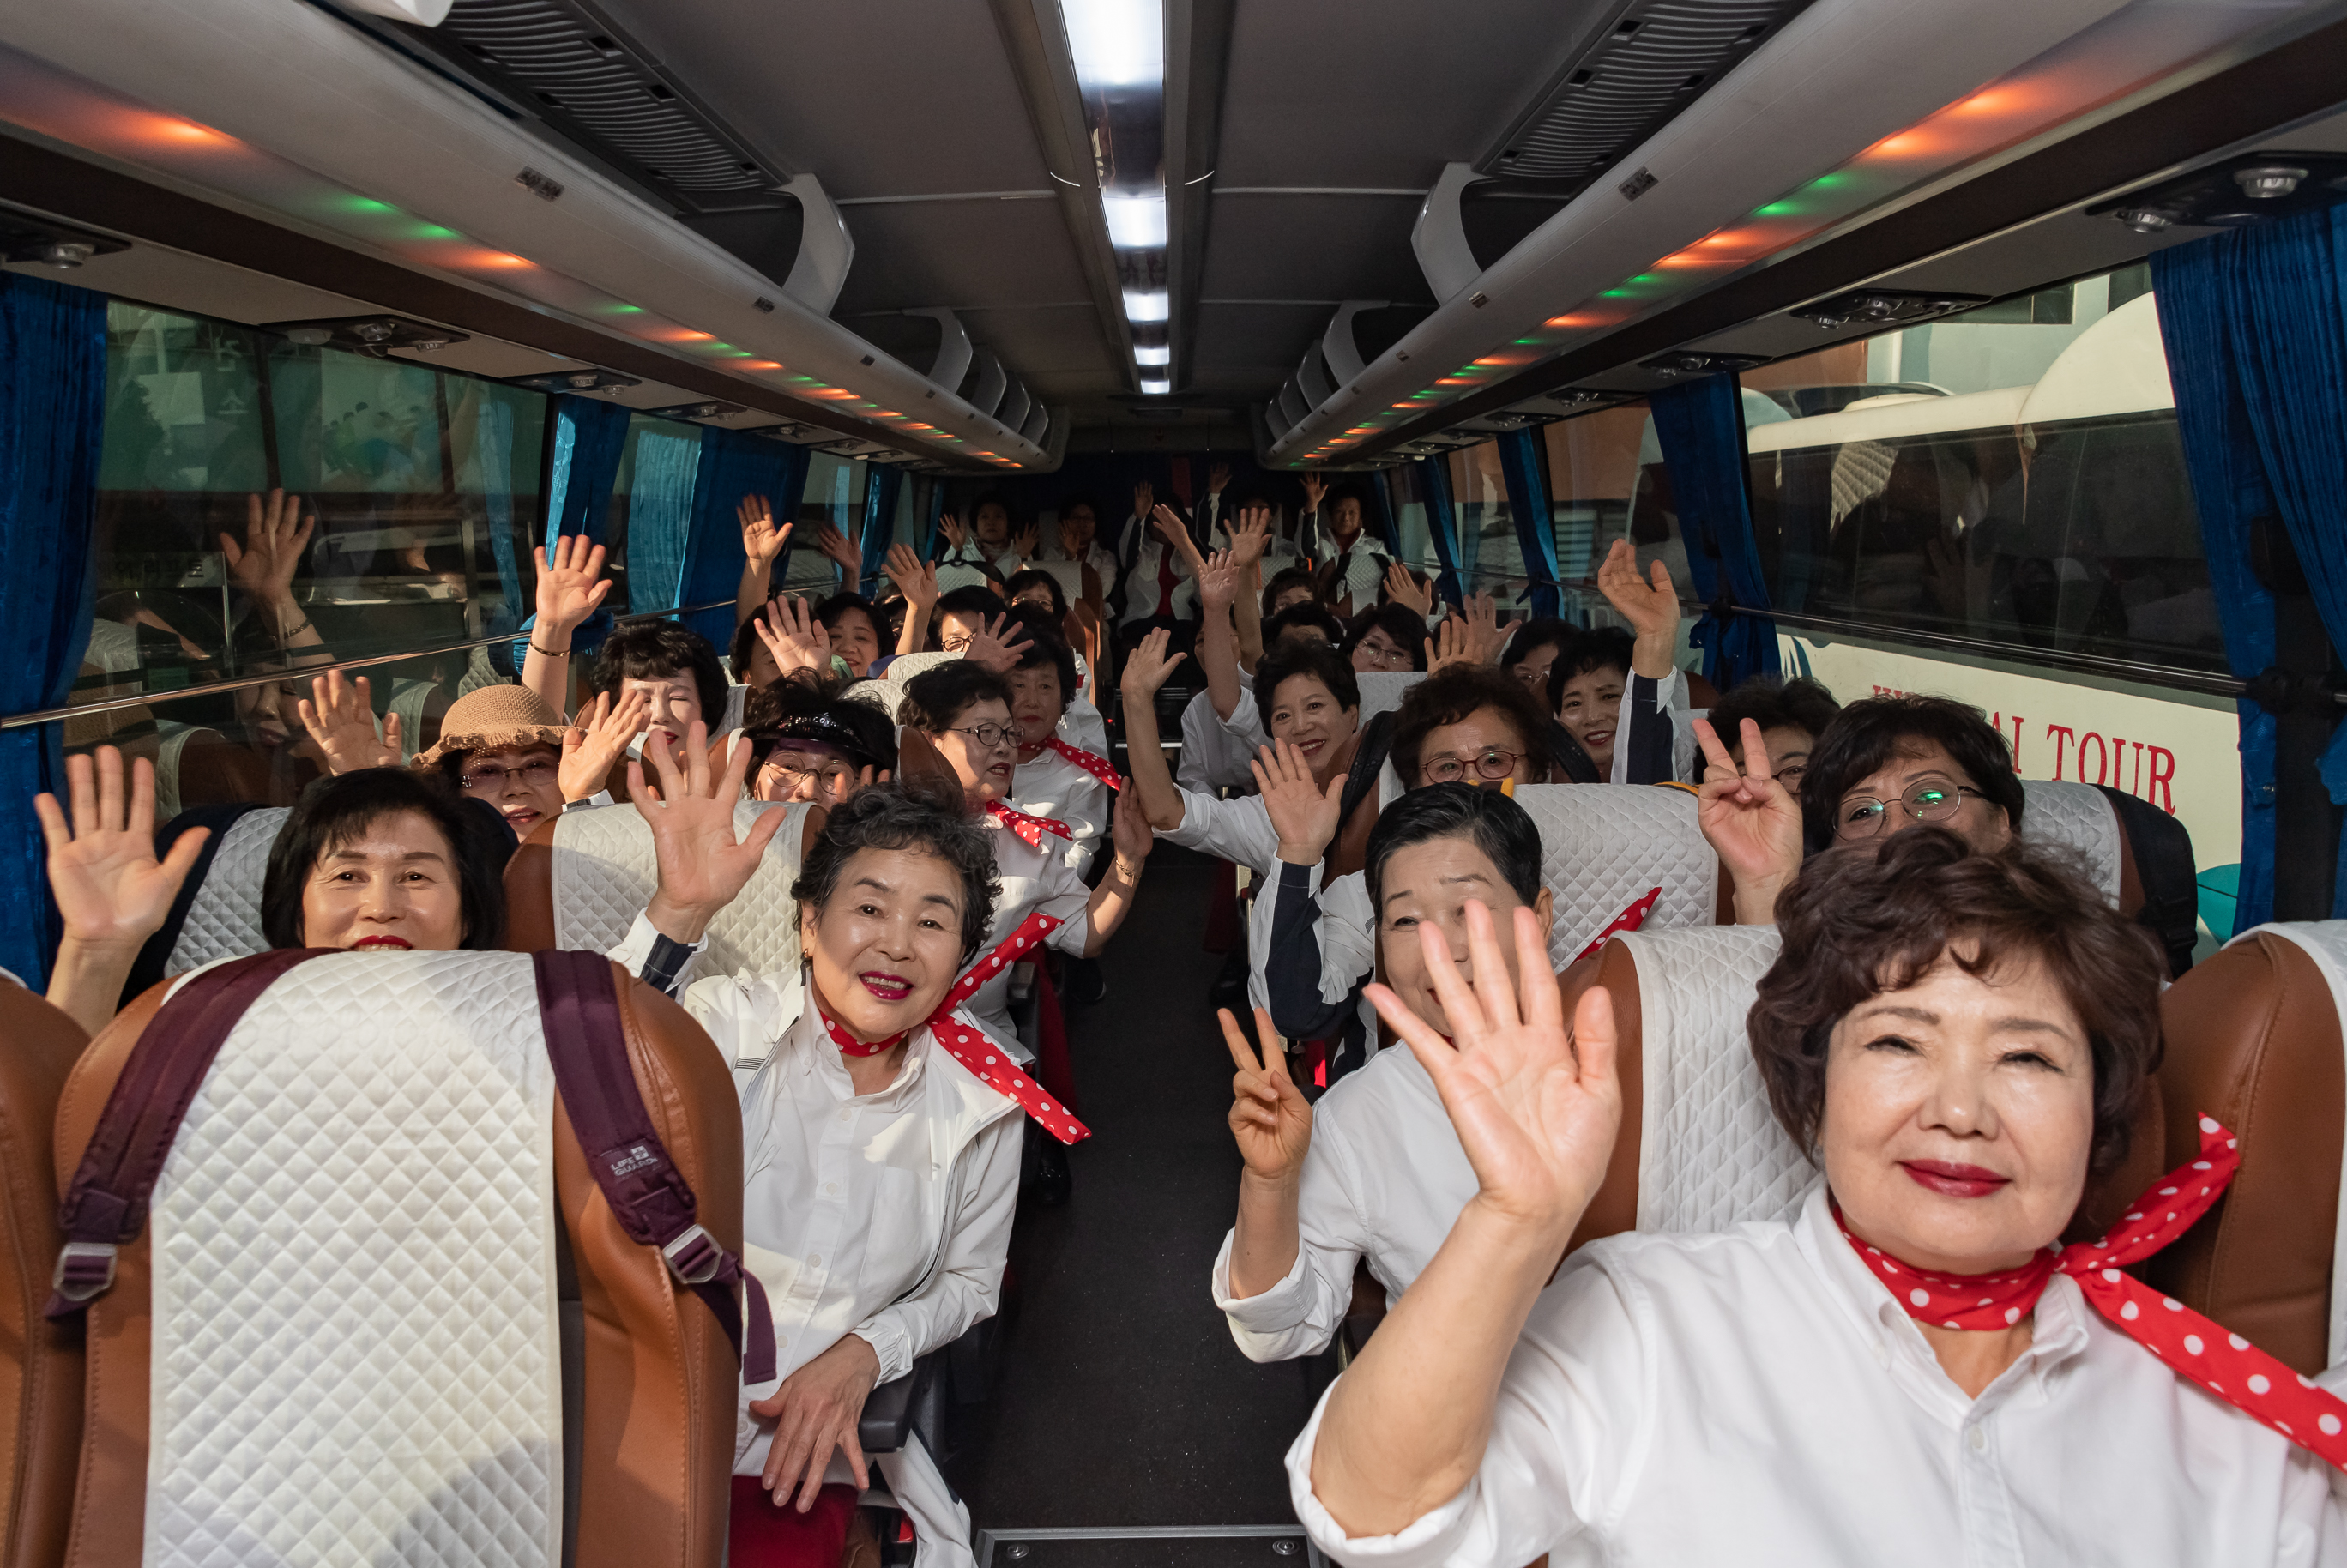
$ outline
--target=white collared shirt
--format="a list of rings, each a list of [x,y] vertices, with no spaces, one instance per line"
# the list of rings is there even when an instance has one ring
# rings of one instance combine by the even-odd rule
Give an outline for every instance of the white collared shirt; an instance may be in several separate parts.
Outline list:
[[[1030,915],[1039,911],[1063,921],[1045,940],[1047,945],[1081,957],[1089,938],[1088,906],[1092,891],[1066,861],[1067,844],[1048,832],[1041,835],[1045,849],[1036,849],[1012,831],[989,818],[980,820],[994,847],[999,888],[992,923],[977,961],[1011,934]],[[1009,1011],[1015,964],[999,968],[967,999],[963,1009],[1020,1063],[1031,1061]]]
[[[1209,692],[1198,692],[1184,708],[1182,722],[1182,756],[1175,780],[1184,789],[1210,794],[1220,786],[1245,790],[1254,787],[1250,764],[1256,760],[1258,748],[1266,743],[1254,696],[1243,687],[1230,719],[1225,720],[1217,713]]]
[[[1406,1045],[1375,1052],[1365,1068],[1346,1076],[1316,1103],[1298,1198],[1299,1255],[1286,1278],[1255,1296],[1233,1298],[1228,1272],[1235,1232],[1227,1237],[1212,1270],[1212,1292],[1239,1348],[1253,1360],[1266,1362],[1315,1354],[1328,1343],[1349,1308],[1357,1263],[1366,1262],[1392,1303],[1419,1277],[1479,1185],[1430,1077]]]
[[[741,1389],[734,1474],[759,1474],[771,1445],[773,1426],[750,1415],[747,1405],[851,1332],[870,1342],[879,1360],[878,1383],[904,1376],[918,1356],[949,1343],[995,1310],[1013,1214],[1024,1118],[1015,1101],[987,1087],[944,1053],[927,1028],[916,1032],[895,1080],[878,1092],[858,1096],[816,1009],[808,1004],[792,1020],[766,1063],[743,1083],[743,1261],[764,1286],[774,1319],[777,1379]]]
[[[2086,1563],[2146,1568],[2347,1562],[2347,1521],[2324,1463],[2172,1371],[2089,1307],[2072,1281],[2057,1276],[2038,1304],[2033,1346],[1974,1400],[1950,1380],[1917,1327],[1838,1232],[1820,1178],[1792,1222],[1750,1223],[1721,1235],[1620,1235],[1583,1248],[1535,1304],[1502,1379],[1481,1467],[1459,1495],[1392,1536],[1348,1540],[1312,1493],[1308,1471],[1325,1400],[1287,1455],[1296,1515],[1324,1551],[1348,1566],[1517,1568],[1547,1552],[1554,1568],[1599,1563],[1735,1563],[1751,1568],[1931,1559],[1971,1568]]]
[[[1113,793],[1096,775],[1055,751],[1046,749],[1031,761],[1017,761],[1007,804],[1029,815],[1066,822],[1071,833],[1063,856],[1069,867],[1081,877],[1110,827]]]
[[[1180,846],[1200,851],[1252,869],[1257,876],[1267,876],[1277,856],[1278,836],[1262,798],[1255,794],[1225,801],[1211,794],[1184,789],[1181,793],[1185,814],[1180,825],[1159,835]]]

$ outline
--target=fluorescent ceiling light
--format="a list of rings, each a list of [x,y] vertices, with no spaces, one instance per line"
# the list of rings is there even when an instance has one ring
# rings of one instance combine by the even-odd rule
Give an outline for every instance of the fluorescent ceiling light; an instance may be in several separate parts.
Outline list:
[[[1135,364],[1143,365],[1170,365],[1170,345],[1139,345],[1134,350]]]
[[[1148,291],[1125,290],[1123,293],[1124,309],[1129,322],[1139,323],[1166,323],[1170,318],[1170,304],[1168,292],[1163,290]]]
[[[1163,193],[1129,193],[1103,192],[1102,201],[1112,244],[1117,250],[1163,249],[1167,243],[1166,200]]]
[[[1162,0],[1061,0],[1061,11],[1078,81],[1083,89],[1162,86],[1163,73],[1163,21]]]
[[[1170,379],[1143,379],[1140,384],[1142,392],[1146,395],[1164,395],[1170,393]]]

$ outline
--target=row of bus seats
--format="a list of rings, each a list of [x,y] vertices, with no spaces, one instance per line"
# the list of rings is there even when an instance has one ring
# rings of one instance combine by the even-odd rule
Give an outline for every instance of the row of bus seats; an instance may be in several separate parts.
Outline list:
[[[720,1327],[615,1220],[550,1083],[530,961],[517,954],[328,956],[277,978],[233,1026],[182,1126],[143,1226],[87,1310],[86,1338],[44,1316],[62,1242],[56,1204],[160,998],[147,997],[93,1043],[28,991],[0,994],[0,1185],[11,1245],[0,1256],[0,1369],[15,1419],[0,1426],[11,1492],[4,1567],[197,1560],[231,1532],[258,1533],[253,1548],[333,1541],[325,1559],[430,1540],[472,1562],[715,1563],[732,1439],[734,1364]],[[2168,1049],[2127,1163],[2090,1193],[2084,1226],[2197,1149],[2198,1117],[2216,1116],[2242,1138],[2241,1174],[2207,1220],[2147,1266],[2153,1284],[2311,1375],[2338,1358],[2347,1328],[2347,1282],[2337,1278],[2342,1153],[2347,1143],[2347,922],[2262,927],[2205,963],[2166,993]],[[1742,1033],[1757,980],[1777,956],[1772,927],[1625,934],[1566,971],[1567,996],[1605,986],[1620,1025],[1626,1116],[1611,1172],[1573,1245],[1630,1228],[1706,1230],[1783,1212],[1809,1174],[1770,1116]],[[721,1245],[738,1243],[738,1120],[730,1083],[679,1009],[620,974],[628,1060],[644,1102]],[[897,1443],[939,1387],[933,1365],[875,1394],[863,1434],[875,1452]],[[162,1532],[190,1550],[141,1554]]]

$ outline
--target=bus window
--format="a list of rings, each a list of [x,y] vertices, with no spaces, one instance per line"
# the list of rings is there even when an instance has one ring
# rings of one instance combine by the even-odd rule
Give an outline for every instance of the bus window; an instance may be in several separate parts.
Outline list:
[[[1781,411],[1746,431],[1756,528],[1778,609],[1887,627],[1942,631],[2017,649],[2086,653],[2170,667],[2222,670],[2219,630],[2177,429],[2154,302],[2136,267],[1746,373],[1742,384]]]

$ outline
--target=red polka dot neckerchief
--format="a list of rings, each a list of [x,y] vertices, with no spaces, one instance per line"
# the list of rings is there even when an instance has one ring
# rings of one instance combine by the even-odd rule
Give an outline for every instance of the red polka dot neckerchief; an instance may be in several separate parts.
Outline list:
[[[1043,850],[1042,835],[1048,832],[1072,842],[1072,833],[1063,821],[1030,815],[1008,805],[998,799],[985,803],[984,811],[995,823],[1010,831],[1039,851]]]
[[[1056,753],[1096,779],[1112,791],[1121,791],[1122,784],[1121,776],[1107,760],[1054,736],[1045,742],[1045,750]]]
[[[1661,886],[1656,886],[1629,906],[1590,941],[1575,958],[1574,962],[1590,958],[1599,952],[1609,938],[1614,935],[1640,930],[1663,892]]]
[[[1835,1211],[1836,1223],[1862,1260],[1913,1318],[1949,1328],[1992,1331],[2015,1324],[2030,1312],[2055,1274],[2069,1276],[2098,1313],[2178,1372],[2340,1469],[2347,1470],[2347,1404],[2240,1337],[2121,1271],[2124,1266],[2148,1257],[2184,1234],[2219,1196],[2239,1165],[2238,1141],[2213,1119],[2200,1117],[2200,1156],[2156,1182],[2107,1235],[2095,1242],[2045,1249],[2022,1268],[1998,1275],[1951,1276],[1919,1269],[1855,1238]]]
[[[925,1024],[942,1049],[989,1087],[1013,1100],[1049,1133],[1071,1145],[1091,1136],[1090,1131],[1028,1075],[984,1032],[953,1019],[953,1010],[1001,971],[1039,949],[1044,938],[1063,922],[1040,912],[1030,915],[1011,935],[972,965],[956,982]],[[833,1043],[845,1055],[866,1058],[884,1052],[908,1038],[911,1030],[876,1043],[856,1040],[816,1001],[817,1010]]]

